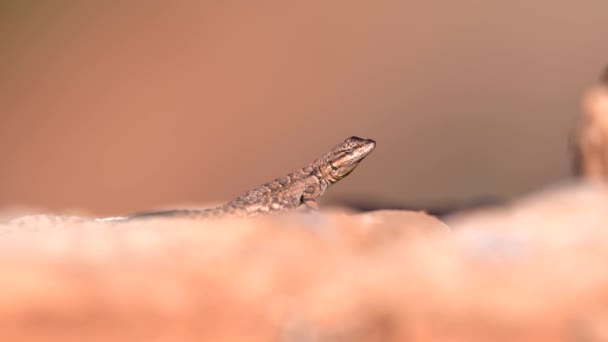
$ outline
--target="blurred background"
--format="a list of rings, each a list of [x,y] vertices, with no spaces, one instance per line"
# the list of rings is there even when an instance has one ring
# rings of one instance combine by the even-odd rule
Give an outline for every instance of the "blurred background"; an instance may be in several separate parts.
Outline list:
[[[377,139],[377,148],[350,177],[334,186],[324,197],[325,203],[348,201],[386,206],[431,207],[489,197],[507,199],[571,175],[569,136],[578,115],[581,92],[595,82],[608,60],[607,0],[560,1],[550,0],[496,2],[474,1],[322,1],[288,2],[272,0],[255,2],[183,1],[114,1],[68,2],[12,1],[0,2],[0,208],[23,206],[61,212],[78,209],[94,215],[110,215],[163,206],[223,202],[265,182],[303,166],[350,135]]]

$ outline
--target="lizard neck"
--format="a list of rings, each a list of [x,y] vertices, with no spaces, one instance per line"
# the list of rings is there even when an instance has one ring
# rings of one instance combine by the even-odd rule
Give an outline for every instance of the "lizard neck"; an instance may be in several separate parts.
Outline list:
[[[312,164],[312,170],[311,175],[317,177],[320,181],[322,180],[328,187],[333,184],[339,180],[333,177],[329,171],[330,167],[325,160],[319,159]]]
[[[326,168],[322,161],[316,161],[311,168],[310,175],[311,176],[317,179],[317,181],[321,184],[324,192],[329,186],[338,181],[332,177],[328,172],[323,172]]]

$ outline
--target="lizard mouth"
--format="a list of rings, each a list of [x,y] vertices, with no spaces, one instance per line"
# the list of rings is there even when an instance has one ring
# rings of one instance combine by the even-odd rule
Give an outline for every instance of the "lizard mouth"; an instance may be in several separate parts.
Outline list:
[[[353,166],[355,166],[371,153],[375,148],[376,144],[375,141],[371,140],[365,140],[365,144],[364,144],[357,150],[354,153],[356,156],[353,161]]]
[[[362,159],[372,152],[375,148],[376,147],[376,143],[374,140],[368,139],[367,138],[365,146],[363,149],[363,151],[361,159]]]

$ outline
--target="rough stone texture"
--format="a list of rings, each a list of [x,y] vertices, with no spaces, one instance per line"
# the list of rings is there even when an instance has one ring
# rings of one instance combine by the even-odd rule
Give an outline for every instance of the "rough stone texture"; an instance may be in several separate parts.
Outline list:
[[[608,229],[608,191],[599,185],[565,184],[506,205],[452,216],[444,223],[421,212],[381,211],[359,214],[331,212],[320,215],[294,215],[238,219],[196,221],[161,219],[124,224],[68,223],[41,226],[3,225],[0,230],[0,339],[7,341],[202,341],[438,341],[601,341],[608,338]]]

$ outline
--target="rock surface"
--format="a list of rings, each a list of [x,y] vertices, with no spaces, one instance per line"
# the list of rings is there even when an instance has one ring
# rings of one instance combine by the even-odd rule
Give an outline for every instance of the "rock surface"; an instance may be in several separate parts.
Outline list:
[[[511,341],[566,340],[599,341],[608,339],[608,271],[608,191],[600,185],[566,184],[502,206],[451,216],[445,223],[421,212],[381,211],[358,214],[331,212],[318,215],[298,215],[201,221],[175,220],[146,220],[125,224],[106,224],[69,221],[60,224],[4,225],[0,226],[0,339],[7,341],[269,341],[438,341]]]

